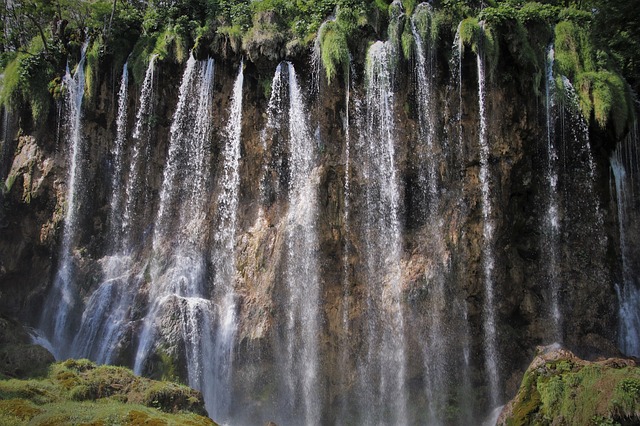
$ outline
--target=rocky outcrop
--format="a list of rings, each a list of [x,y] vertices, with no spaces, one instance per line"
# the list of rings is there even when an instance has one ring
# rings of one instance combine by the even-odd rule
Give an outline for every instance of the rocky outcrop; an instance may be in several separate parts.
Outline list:
[[[53,355],[40,345],[32,344],[31,337],[25,328],[15,321],[0,315],[0,377],[5,378],[15,378],[20,379],[45,375],[49,366],[55,361]]]
[[[631,425],[640,423],[640,369],[632,359],[610,358],[591,362],[580,359],[570,351],[562,348],[558,345],[544,347],[538,347],[536,356],[527,369],[517,394],[503,409],[497,421],[497,425],[585,425],[589,424],[600,425],[610,424]]]

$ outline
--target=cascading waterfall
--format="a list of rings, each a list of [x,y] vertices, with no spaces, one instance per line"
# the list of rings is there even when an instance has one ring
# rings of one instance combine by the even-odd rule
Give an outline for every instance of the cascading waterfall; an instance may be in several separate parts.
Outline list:
[[[317,259],[315,253],[318,247],[316,224],[317,220],[317,188],[319,176],[314,169],[315,158],[314,145],[307,122],[305,105],[293,65],[286,62],[288,73],[289,101],[289,209],[287,215],[287,241],[286,266],[287,304],[288,308],[286,324],[286,366],[291,375],[288,382],[290,401],[295,403],[294,407],[302,409],[300,420],[305,424],[314,424],[320,419],[320,410],[318,373],[319,363],[318,349],[320,294]]]
[[[144,178],[147,174],[144,166],[148,161],[150,150],[150,119],[153,113],[154,97],[154,73],[156,55],[151,55],[143,82],[140,95],[139,106],[136,116],[135,126],[132,134],[133,142],[131,150],[129,168],[126,182],[123,220],[122,221],[122,233],[123,237],[122,248],[126,251],[131,251],[134,242],[137,238],[138,222],[143,215],[140,209],[143,198],[143,189],[146,185]]]
[[[83,190],[83,168],[85,160],[85,149],[82,134],[82,103],[84,94],[85,78],[84,70],[85,60],[85,55],[88,45],[88,40],[82,48],[81,58],[73,76],[68,66],[62,83],[66,88],[65,105],[67,113],[65,124],[65,130],[70,142],[70,159],[67,186],[67,197],[62,240],[60,247],[60,258],[55,276],[42,314],[40,328],[44,330],[52,345],[56,359],[64,358],[69,354],[71,337],[70,330],[72,323],[69,319],[70,314],[75,309],[78,302],[76,292],[73,286],[73,249],[79,228],[81,197]]]
[[[140,375],[144,371],[146,362],[152,353],[163,350],[158,345],[167,330],[158,328],[168,314],[172,316],[173,332],[178,334],[184,346],[189,385],[205,393],[205,399],[209,399],[206,381],[214,375],[214,366],[208,361],[213,359],[214,350],[211,338],[201,338],[213,335],[214,308],[206,288],[206,230],[204,213],[206,209],[210,166],[208,157],[213,109],[212,93],[214,64],[212,59],[197,62],[191,55],[185,69],[179,91],[179,97],[171,128],[167,162],[163,175],[158,213],[153,243],[153,257],[150,267],[150,306],[144,319],[133,370]]]
[[[116,120],[116,136],[113,148],[113,163],[111,199],[109,224],[110,228],[110,234],[116,240],[112,242],[116,247],[120,245],[122,236],[121,232],[122,228],[121,216],[122,194],[121,188],[124,181],[122,174],[123,168],[125,163],[124,158],[125,145],[127,138],[127,132],[128,82],[128,64],[124,63],[120,87],[118,94],[118,110]]]
[[[394,48],[391,44],[378,41],[370,47],[367,57],[366,80],[366,109],[365,130],[360,134],[359,148],[361,152],[357,161],[362,164],[362,172],[368,182],[364,210],[365,219],[364,230],[367,286],[366,297],[366,350],[363,350],[358,361],[359,411],[363,417],[361,422],[367,424],[408,424],[406,381],[406,361],[403,308],[401,298],[401,272],[400,268],[402,241],[399,216],[400,192],[396,168],[393,110],[392,72],[391,65]]]
[[[349,314],[351,306],[350,300],[351,298],[350,258],[352,250],[351,244],[351,227],[350,223],[351,209],[351,164],[351,142],[350,119],[349,109],[351,101],[351,67],[347,67],[349,71],[345,77],[345,111],[343,120],[343,126],[345,138],[344,157],[344,203],[342,216],[344,229],[344,244],[342,262],[342,282],[341,321],[343,337],[340,343],[341,344],[339,358],[343,373],[343,381],[341,385],[341,391],[346,394],[348,392],[349,362],[350,352],[349,348],[350,324],[350,318]],[[348,418],[349,408],[348,398],[342,397],[340,409],[344,420]],[[360,102],[356,101],[356,109],[360,107]]]
[[[547,156],[547,162],[546,179],[548,187],[548,194],[547,207],[544,226],[544,234],[543,251],[545,258],[545,264],[548,268],[548,286],[550,294],[551,308],[551,317],[553,322],[552,339],[557,342],[562,342],[562,313],[560,307],[560,279],[558,269],[558,261],[560,238],[560,218],[558,194],[558,157],[555,139],[556,108],[555,89],[555,79],[553,71],[554,61],[554,50],[552,44],[547,50],[545,90],[546,96]]]
[[[112,181],[111,218],[115,218],[124,206],[124,213],[121,219],[111,220],[109,233],[118,237],[112,242],[111,253],[101,260],[104,276],[104,280],[88,299],[80,327],[72,345],[74,357],[86,357],[101,363],[114,363],[119,343],[129,327],[130,315],[129,306],[144,279],[144,272],[140,266],[135,265],[133,247],[142,213],[139,209],[143,196],[145,171],[143,165],[148,155],[149,121],[153,103],[154,55],[149,63],[142,86],[134,131],[128,170],[125,170],[126,123],[128,70],[125,63],[119,92],[114,161],[119,174],[114,174]]]
[[[480,50],[477,55],[478,86],[479,120],[480,171],[479,176],[481,185],[482,201],[483,235],[483,246],[482,261],[484,276],[484,290],[485,290],[483,311],[484,331],[485,368],[489,383],[489,395],[491,406],[494,407],[498,405],[500,384],[497,340],[494,277],[494,227],[491,200],[491,191],[489,162],[490,150],[487,133],[486,90],[485,61],[484,54]]]
[[[111,255],[102,260],[104,280],[92,294],[87,303],[83,313],[80,328],[71,345],[74,357],[86,357],[101,363],[113,363],[113,357],[125,329],[124,327],[128,309],[128,302],[133,296],[128,277],[131,269],[130,257],[120,254],[123,235],[121,231],[124,224],[120,217],[121,207],[123,200],[123,179],[124,155],[127,134],[128,69],[125,62],[118,97],[118,110],[116,122],[116,136],[113,149],[114,170],[112,180],[109,228],[109,233],[112,237],[111,246]]]
[[[618,145],[610,160],[612,173],[614,177],[619,230],[620,248],[622,260],[622,283],[616,284],[616,290],[619,302],[619,324],[618,337],[620,350],[627,356],[640,356],[640,294],[640,286],[637,279],[639,244],[631,235],[635,235],[638,220],[638,201],[636,197],[638,189],[638,182],[633,179],[638,176],[638,131],[635,127],[623,142]]]
[[[226,421],[230,414],[230,395],[233,361],[233,349],[238,325],[236,316],[237,298],[235,289],[236,273],[236,262],[235,251],[238,203],[240,181],[239,166],[241,151],[242,103],[243,89],[243,63],[241,63],[233,89],[229,119],[224,134],[225,142],[223,154],[223,173],[220,194],[218,198],[218,223],[214,237],[214,247],[212,257],[214,268],[214,300],[218,300],[217,309],[218,321],[214,341],[214,356],[212,361],[214,366],[214,376],[207,381],[208,390],[206,403],[210,415],[220,421]]]
[[[265,128],[261,134],[261,140],[263,156],[261,180],[260,182],[261,212],[265,205],[271,204],[280,193],[280,177],[274,175],[283,170],[283,142],[284,136],[282,133],[287,127],[287,121],[288,117],[283,116],[285,99],[288,95],[285,91],[285,87],[283,75],[283,63],[279,63],[271,83],[271,93],[267,109],[267,122]]]
[[[428,326],[425,335],[423,349],[424,378],[427,403],[427,420],[430,425],[440,425],[444,417],[442,409],[445,405],[448,390],[446,380],[450,374],[447,367],[447,345],[444,327],[446,313],[448,309],[445,291],[445,283],[447,274],[446,249],[443,239],[443,220],[438,213],[440,202],[438,168],[441,160],[441,156],[436,145],[436,117],[434,109],[435,63],[435,47],[430,34],[431,30],[432,10],[430,4],[422,3],[417,8],[410,22],[415,42],[415,68],[419,130],[419,171],[420,190],[424,195],[423,210],[429,233],[428,252],[424,255],[434,260],[425,272],[425,281],[429,283]]]
[[[432,11],[429,4],[420,3],[410,21],[411,29],[415,42],[416,63],[415,63],[417,108],[418,106],[419,135],[420,141],[424,143],[424,149],[420,149],[420,167],[427,169],[419,171],[422,187],[426,189],[426,198],[425,203],[430,211],[429,215],[433,216],[438,203],[438,183],[437,169],[439,161],[435,145],[435,118],[433,89],[435,82],[435,50],[430,34],[431,17]],[[427,38],[424,43],[422,34],[426,34]],[[421,27],[419,31],[417,26]]]
[[[588,177],[584,182],[588,196],[584,201],[592,205],[587,207],[595,216],[595,226],[601,230],[603,229],[604,221],[603,213],[598,202],[594,188],[597,177],[596,175],[597,171],[591,148],[590,141],[588,124],[580,110],[580,104],[579,97],[574,88],[570,80],[566,77],[562,75],[561,79],[564,92],[564,99],[568,102],[564,106],[564,110],[569,116],[569,129],[572,140],[580,143],[580,150],[573,153],[576,156],[584,157],[586,161]],[[606,236],[601,233],[602,237],[597,242],[603,253],[606,249]],[[566,138],[564,126],[564,121],[562,136]]]

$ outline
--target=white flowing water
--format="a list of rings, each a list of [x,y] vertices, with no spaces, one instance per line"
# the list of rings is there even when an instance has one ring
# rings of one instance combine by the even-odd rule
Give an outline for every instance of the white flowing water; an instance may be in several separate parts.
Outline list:
[[[588,123],[581,113],[579,97],[569,79],[564,76],[561,77],[564,90],[565,110],[569,115],[569,128],[572,140],[580,144],[578,151],[573,151],[574,157],[584,157],[586,161],[588,177],[584,182],[585,190],[588,195],[583,201],[591,204],[588,207],[595,216],[595,226],[598,230],[603,231],[604,220],[604,216],[596,195],[595,188],[597,177],[597,172],[591,146]],[[606,234],[601,232],[597,242],[603,254],[606,249]],[[563,138],[565,132],[563,128]]]
[[[421,3],[416,9],[410,22],[415,44],[415,58],[416,98],[418,110],[419,136],[418,149],[420,190],[424,195],[423,212],[429,235],[428,249],[425,254],[431,261],[425,273],[425,282],[429,283],[427,323],[423,346],[423,358],[425,389],[427,401],[427,422],[431,425],[439,425],[444,421],[445,413],[441,411],[446,405],[448,389],[446,381],[451,374],[447,367],[448,359],[446,351],[448,345],[445,333],[445,316],[449,310],[445,289],[447,273],[445,246],[443,239],[443,220],[438,214],[440,203],[440,186],[438,169],[442,160],[436,138],[437,118],[435,112],[435,46],[431,37],[432,9],[429,4]]]
[[[395,148],[394,99],[391,64],[395,62],[393,56],[397,53],[390,43],[376,42],[369,49],[367,56],[366,79],[366,109],[365,130],[360,134],[358,162],[367,181],[364,217],[364,233],[367,288],[366,295],[366,349],[362,350],[358,360],[359,410],[364,424],[393,424],[400,425],[408,423],[406,380],[406,352],[404,315],[402,302],[400,266],[402,243],[399,213],[401,198],[397,173]]]
[[[239,168],[240,164],[241,142],[243,86],[244,77],[243,70],[242,62],[234,84],[229,117],[224,133],[223,170],[221,188],[218,199],[218,224],[215,231],[212,258],[214,269],[214,298],[217,302],[217,325],[214,338],[214,356],[212,360],[214,367],[214,376],[207,381],[208,390],[206,404],[209,414],[219,422],[226,422],[230,416],[233,357],[233,349],[238,325],[236,316],[237,304],[237,297],[235,289],[236,275],[236,262],[235,249],[240,180]]]
[[[261,214],[263,214],[263,209],[271,203],[275,197],[280,194],[280,179],[272,175],[282,173],[283,142],[284,135],[282,133],[287,127],[286,117],[282,116],[285,109],[284,104],[288,95],[285,90],[286,86],[283,76],[283,63],[279,63],[271,83],[271,92],[269,102],[267,108],[267,122],[265,127],[261,133],[261,140],[263,156],[262,169],[260,185],[260,202]]]
[[[420,136],[420,141],[424,144],[424,148],[420,148],[420,179],[422,187],[426,189],[426,203],[432,217],[437,208],[438,200],[438,189],[439,185],[437,171],[439,159],[435,144],[435,132],[436,120],[434,108],[435,64],[435,47],[430,36],[431,17],[432,11],[430,5],[422,3],[417,8],[410,22],[411,28],[415,43],[415,55],[416,93]],[[423,42],[423,35],[427,38]],[[426,166],[426,171],[422,170]]]
[[[80,218],[81,196],[83,192],[83,170],[85,159],[85,150],[82,132],[82,103],[84,94],[85,78],[84,70],[86,50],[88,46],[87,41],[82,48],[81,59],[77,66],[75,74],[71,75],[68,65],[63,81],[63,85],[66,89],[65,104],[66,115],[65,120],[65,133],[70,143],[69,166],[67,181],[66,208],[63,226],[63,234],[59,252],[58,266],[41,318],[41,327],[45,332],[54,349],[54,356],[58,359],[63,359],[68,355],[72,338],[70,328],[73,324],[69,320],[69,316],[79,302],[73,280],[73,250],[80,227]]]
[[[638,280],[638,253],[640,253],[640,246],[636,239],[632,237],[637,231],[638,215],[637,211],[638,201],[636,197],[638,182],[633,178],[638,176],[638,130],[634,128],[627,138],[618,145],[610,160],[611,168],[614,177],[617,211],[619,228],[620,250],[622,261],[622,282],[615,285],[619,303],[619,323],[618,338],[620,350],[627,356],[640,356],[640,284]]]
[[[340,408],[341,412],[339,424],[348,424],[347,419],[350,412],[349,401],[347,397],[349,386],[348,380],[351,369],[350,356],[350,323],[351,295],[350,258],[352,250],[350,216],[351,218],[351,175],[351,142],[350,115],[349,111],[351,100],[351,66],[345,79],[346,88],[345,93],[345,111],[343,119],[343,129],[345,137],[344,154],[344,184],[343,188],[344,194],[342,219],[343,223],[344,240],[342,262],[342,291],[341,312],[342,338],[340,342],[340,351],[339,356],[342,373],[342,382],[340,388],[342,395]]]
[[[124,183],[123,169],[125,164],[125,153],[127,137],[128,86],[128,64],[124,63],[120,86],[118,94],[118,110],[116,120],[116,136],[112,150],[112,161],[113,167],[111,185],[111,197],[109,222],[110,230],[109,234],[113,239],[111,243],[114,249],[119,250],[122,238],[122,212],[123,194],[122,187]]]
[[[127,135],[126,122],[127,118],[128,78],[127,63],[124,64],[118,99],[118,110],[116,122],[116,136],[113,149],[114,170],[112,178],[109,229],[109,234],[112,238],[110,250],[112,254],[101,261],[102,265],[104,280],[92,294],[86,304],[79,329],[73,340],[72,355],[77,358],[86,357],[100,363],[108,363],[112,362],[120,340],[124,332],[129,301],[133,296],[129,278],[131,266],[131,262],[128,256],[117,254],[121,251],[123,222],[120,215],[124,192],[122,188],[124,179],[123,172]]]
[[[153,258],[149,267],[150,283],[149,297],[150,303],[141,331],[133,370],[139,374],[144,373],[147,359],[162,350],[161,343],[165,337],[164,333],[177,333],[180,341],[184,342],[188,384],[204,393],[205,399],[209,399],[207,381],[215,375],[212,363],[214,352],[212,339],[201,337],[213,335],[215,310],[206,286],[206,252],[207,230],[205,217],[210,169],[209,153],[213,115],[213,60],[197,61],[191,56],[187,62],[179,90],[179,97],[171,127],[167,161],[163,176],[158,213],[153,242]]]
[[[490,150],[487,132],[486,92],[485,59],[481,51],[477,56],[478,84],[479,118],[480,178],[482,198],[483,242],[482,262],[484,275],[484,288],[485,292],[483,310],[484,332],[485,367],[489,383],[489,399],[491,406],[496,406],[499,402],[499,389],[500,383],[497,341],[495,296],[494,281],[494,269],[495,265],[494,252],[494,228],[491,198],[491,174],[489,162]]]
[[[150,141],[150,121],[153,113],[154,97],[154,73],[156,55],[151,55],[142,85],[134,129],[132,135],[133,141],[131,150],[124,197],[124,210],[122,222],[122,230],[123,240],[121,245],[124,250],[128,252],[132,251],[134,243],[137,243],[138,232],[141,227],[139,222],[144,215],[143,210],[147,171],[146,164],[149,160],[151,146]]]
[[[544,230],[543,253],[548,271],[548,287],[550,295],[551,309],[551,316],[553,323],[553,328],[549,337],[553,342],[562,342],[563,335],[562,316],[560,305],[560,289],[558,260],[560,241],[560,217],[558,193],[558,156],[555,139],[555,127],[557,116],[556,110],[555,79],[553,71],[554,61],[554,50],[552,44],[547,51],[545,90],[546,108],[547,143],[547,164],[546,175],[548,196]]]
[[[288,113],[289,117],[289,209],[287,215],[287,266],[286,270],[287,302],[288,309],[286,323],[286,356],[287,370],[292,372],[288,380],[289,394],[296,407],[301,409],[301,424],[316,424],[320,418],[320,407],[318,374],[319,365],[318,344],[320,313],[319,299],[320,295],[317,258],[314,254],[318,251],[317,230],[317,188],[319,175],[314,171],[315,161],[314,141],[309,131],[306,109],[293,64],[286,63],[288,73],[289,103]]]

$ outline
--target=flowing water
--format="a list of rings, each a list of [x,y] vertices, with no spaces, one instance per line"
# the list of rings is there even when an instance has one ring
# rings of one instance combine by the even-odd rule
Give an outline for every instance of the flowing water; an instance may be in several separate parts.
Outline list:
[[[366,292],[366,347],[358,354],[359,408],[364,424],[408,424],[406,382],[405,328],[403,306],[401,299],[401,271],[400,267],[402,244],[399,210],[401,203],[401,195],[397,175],[395,149],[394,97],[391,66],[396,51],[389,43],[377,42],[370,47],[367,57],[366,80],[366,107],[365,128],[361,135],[357,160],[368,183],[365,189],[364,222],[364,237],[367,287]]]
[[[151,148],[151,118],[153,114],[154,96],[155,98],[154,85],[155,65],[156,55],[151,55],[142,85],[132,138],[131,150],[124,197],[124,210],[122,222],[122,233],[123,237],[122,248],[130,253],[138,243],[140,229],[144,227],[140,222],[145,216],[144,206],[146,202],[147,186],[148,166]]]
[[[550,294],[551,316],[553,323],[553,328],[550,337],[554,342],[562,342],[563,335],[562,328],[562,314],[560,306],[560,279],[558,269],[558,260],[560,245],[560,210],[558,195],[558,155],[556,145],[556,135],[555,128],[557,116],[556,108],[555,79],[553,71],[554,63],[554,51],[553,46],[549,46],[547,52],[545,90],[546,121],[547,131],[547,161],[546,176],[548,196],[544,228],[543,252],[545,257],[544,263],[548,269],[548,287]]]
[[[289,100],[289,208],[287,215],[287,230],[286,277],[288,308],[286,323],[286,369],[296,373],[290,375],[288,384],[291,401],[302,408],[301,418],[306,425],[316,423],[320,415],[318,388],[319,363],[318,358],[319,314],[319,283],[317,257],[313,254],[318,250],[317,231],[317,187],[319,177],[315,171],[315,149],[306,118],[306,109],[293,65],[287,62],[288,74]]]
[[[68,355],[71,348],[70,344],[72,339],[71,330],[73,323],[69,318],[71,313],[77,308],[78,296],[74,284],[73,250],[80,227],[82,200],[84,189],[85,143],[82,133],[82,103],[84,95],[85,79],[84,75],[85,55],[88,46],[88,42],[83,46],[81,58],[72,76],[68,66],[62,83],[66,89],[65,94],[65,133],[69,141],[69,167],[67,179],[66,207],[57,269],[41,318],[41,326],[55,350],[53,355],[58,359],[63,359]]]
[[[109,250],[110,254],[101,260],[103,275],[103,281],[91,295],[86,304],[79,329],[73,340],[72,353],[74,357],[87,357],[99,363],[112,363],[118,349],[118,344],[126,331],[129,302],[133,297],[137,288],[134,284],[136,278],[131,275],[132,263],[131,258],[122,252],[124,222],[121,216],[121,209],[125,193],[123,189],[125,176],[123,174],[125,164],[127,132],[128,84],[128,70],[125,62],[118,94],[118,111],[116,121],[116,136],[113,147],[113,173],[111,183],[110,219],[108,232],[111,237]]]
[[[237,297],[235,289],[236,273],[236,262],[235,249],[240,180],[239,172],[241,148],[242,107],[244,73],[242,62],[233,88],[229,118],[224,132],[223,173],[218,202],[218,223],[216,227],[212,257],[214,280],[214,300],[218,301],[217,306],[217,326],[214,338],[214,356],[211,361],[214,365],[214,376],[207,381],[207,407],[211,416],[221,421],[227,421],[230,414],[231,401],[230,396],[233,362],[233,352],[237,328]],[[202,336],[206,339],[211,337]]]
[[[487,130],[486,89],[485,58],[481,51],[477,56],[478,86],[479,117],[480,121],[479,126],[480,166],[479,176],[481,185],[482,201],[483,235],[483,246],[482,261],[484,276],[484,304],[483,308],[484,334],[485,366],[489,383],[489,395],[491,407],[495,407],[499,402],[499,389],[500,384],[497,340],[494,271],[495,264],[494,253],[494,227],[491,196],[491,173],[489,161],[490,151]]]
[[[614,177],[616,201],[619,229],[620,251],[622,262],[622,282],[615,285],[619,303],[619,323],[618,338],[620,350],[627,356],[640,356],[640,293],[640,283],[638,283],[638,255],[640,251],[640,247],[637,240],[631,236],[637,232],[639,202],[637,198],[638,189],[638,135],[637,128],[634,128],[626,139],[620,143],[612,155],[610,161],[612,173]]]
[[[179,90],[179,96],[171,127],[166,166],[164,170],[153,240],[153,258],[149,267],[150,286],[149,295],[150,305],[144,319],[134,365],[134,371],[139,374],[145,372],[146,364],[152,356],[176,356],[162,347],[166,340],[165,333],[176,333],[184,343],[188,385],[205,392],[205,399],[209,399],[207,381],[215,375],[213,363],[214,349],[212,339],[201,336],[213,336],[215,310],[206,286],[206,244],[207,240],[205,218],[211,164],[208,154],[211,141],[211,125],[213,117],[213,60],[197,61],[191,56],[187,62]]]
[[[128,85],[128,64],[124,63],[123,69],[118,97],[118,110],[116,120],[116,136],[112,151],[113,159],[113,164],[111,186],[111,198],[109,224],[110,228],[109,234],[115,239],[111,243],[117,247],[120,246],[122,237],[122,211],[121,209],[123,201],[122,196],[123,192],[121,189],[124,183],[123,171],[125,164],[125,155],[127,136]]]

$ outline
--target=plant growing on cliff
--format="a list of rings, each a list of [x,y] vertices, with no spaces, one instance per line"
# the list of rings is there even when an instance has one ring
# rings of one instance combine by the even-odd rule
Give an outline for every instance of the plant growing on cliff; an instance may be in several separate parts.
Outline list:
[[[591,40],[590,34],[582,27],[570,21],[564,21],[555,26],[555,61],[557,72],[572,81],[578,93],[581,112],[586,119],[590,121],[592,114],[599,127],[604,128],[611,122],[618,137],[623,135],[634,116],[633,106],[627,85],[619,74],[611,70],[611,66],[606,53],[595,48]]]

